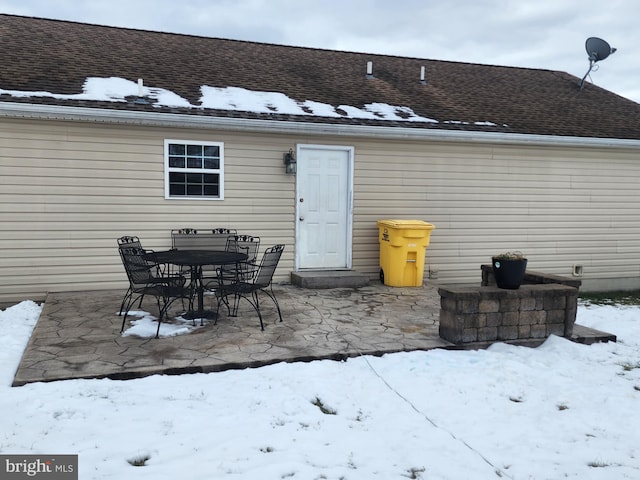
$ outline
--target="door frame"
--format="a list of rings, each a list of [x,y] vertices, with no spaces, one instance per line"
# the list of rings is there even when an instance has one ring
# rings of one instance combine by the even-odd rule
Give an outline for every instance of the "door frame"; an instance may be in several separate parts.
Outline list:
[[[347,223],[345,231],[346,267],[338,267],[324,270],[348,270],[352,268],[353,221],[353,205],[354,163],[355,150],[354,146],[338,145],[311,144],[296,144],[296,156],[299,162],[301,158],[301,152],[306,149],[338,151],[343,151],[348,154],[347,177],[347,194],[346,209]],[[299,244],[300,240],[299,235],[300,214],[299,209],[300,204],[299,200],[300,196],[300,177],[296,173],[295,202],[295,217],[294,221],[295,227],[295,256],[294,265],[295,271],[300,271],[300,251]],[[311,268],[307,270],[315,270]]]

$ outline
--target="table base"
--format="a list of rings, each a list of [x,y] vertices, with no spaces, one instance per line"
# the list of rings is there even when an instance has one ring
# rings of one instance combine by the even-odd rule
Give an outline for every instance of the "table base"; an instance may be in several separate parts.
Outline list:
[[[180,316],[186,320],[204,319],[213,320],[217,319],[217,315],[216,311],[210,310],[204,310],[200,311],[188,311]]]

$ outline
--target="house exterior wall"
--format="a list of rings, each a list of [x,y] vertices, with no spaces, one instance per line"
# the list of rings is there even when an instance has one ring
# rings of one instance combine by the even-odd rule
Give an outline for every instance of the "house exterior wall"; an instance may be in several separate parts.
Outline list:
[[[416,218],[435,224],[425,264],[425,278],[429,277],[428,269],[437,271],[437,283],[476,283],[480,277],[480,264],[489,263],[492,255],[503,251],[520,250],[528,256],[530,269],[547,273],[572,276],[573,265],[583,265],[583,291],[640,288],[640,197],[636,193],[640,172],[640,151],[611,148],[575,148],[465,144],[413,144],[369,143],[356,149],[356,232],[361,235],[355,243],[363,246],[365,235],[374,235],[376,217]],[[358,264],[370,264],[377,253],[372,245],[367,255],[353,254]]]
[[[277,273],[282,281],[293,267],[294,177],[285,175],[282,160],[283,145],[294,145],[290,139],[256,138],[225,133],[153,129],[57,122],[2,122],[0,126],[0,222],[3,232],[0,244],[3,260],[0,266],[0,302],[29,298],[42,300],[47,291],[94,290],[127,287],[126,277],[117,251],[116,239],[123,235],[138,235],[146,248],[159,250],[171,247],[170,230],[183,227],[204,228],[229,227],[261,237],[261,250],[278,242],[287,246]],[[164,138],[191,140],[225,141],[225,200],[165,200],[164,195]]]
[[[633,149],[557,147],[389,140],[290,134],[244,133],[206,129],[155,128],[73,122],[0,119],[0,253],[0,303],[29,299],[42,300],[48,291],[73,291],[126,288],[126,280],[116,247],[116,238],[126,234],[139,236],[147,249],[170,248],[170,229],[183,227],[204,228],[227,227],[260,236],[262,248],[279,242],[287,245],[275,281],[287,281],[294,267],[295,219],[295,176],[285,175],[282,154],[299,143],[355,146],[353,241],[353,268],[378,278],[378,247],[376,220],[387,218],[421,219],[436,225],[427,254],[425,278],[437,276],[437,283],[479,283],[481,264],[488,262],[492,254],[507,250],[520,250],[529,257],[529,269],[570,276],[574,264],[583,265],[583,289],[640,288],[640,217],[640,197],[635,193],[640,175],[640,154]],[[169,139],[225,142],[225,200],[219,201],[165,200],[163,141]]]

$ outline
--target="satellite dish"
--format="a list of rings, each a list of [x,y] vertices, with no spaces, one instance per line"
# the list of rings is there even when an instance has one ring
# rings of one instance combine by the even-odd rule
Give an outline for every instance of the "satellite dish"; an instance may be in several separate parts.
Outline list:
[[[595,62],[606,59],[608,56],[616,51],[616,49],[611,47],[607,42],[599,38],[595,37],[591,37],[586,40],[585,44],[585,48],[591,62]]]
[[[585,48],[588,55],[590,65],[587,72],[578,84],[581,91],[584,86],[584,81],[594,67],[595,63],[605,59],[616,51],[616,48],[612,48],[607,42],[602,39],[595,37],[589,37],[585,43]]]

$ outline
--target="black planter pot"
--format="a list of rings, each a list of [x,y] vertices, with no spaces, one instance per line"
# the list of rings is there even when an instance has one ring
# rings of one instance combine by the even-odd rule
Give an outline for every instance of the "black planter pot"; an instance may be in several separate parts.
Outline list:
[[[527,263],[527,259],[501,259],[493,257],[492,259],[493,271],[496,283],[499,288],[508,289],[518,289],[523,281],[526,270]]]

